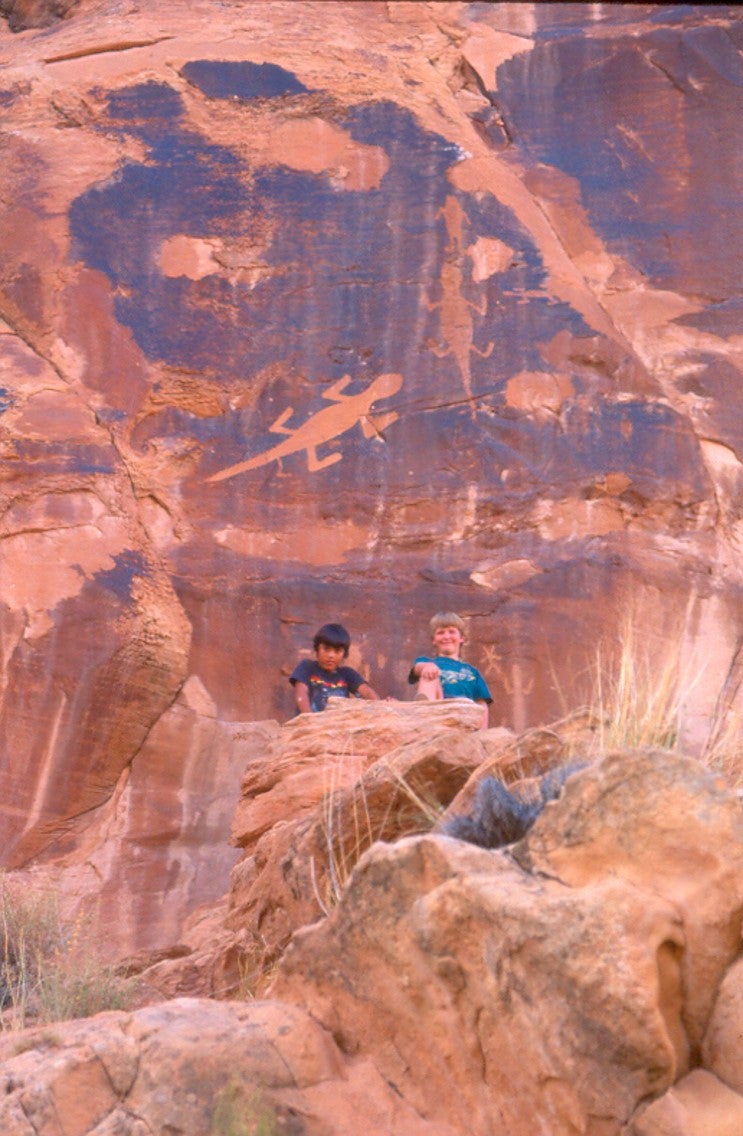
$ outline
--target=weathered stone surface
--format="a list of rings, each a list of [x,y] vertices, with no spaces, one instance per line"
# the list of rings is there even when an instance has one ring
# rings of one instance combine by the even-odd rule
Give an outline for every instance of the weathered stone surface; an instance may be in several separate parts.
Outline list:
[[[455,1136],[445,1125],[426,1123],[386,1084],[369,1061],[348,1066],[329,1034],[299,1008],[274,1002],[220,1003],[194,999],[180,999],[131,1014],[109,1013],[81,1023],[61,1024],[52,1030],[26,1033],[0,1044],[0,1122],[4,1136],[65,1132],[65,1136],[143,1136],[150,1133],[177,1133],[187,1136],[246,1131],[277,1131],[293,1136],[345,1136],[359,1125],[372,1136],[395,1131],[417,1136]]]
[[[743,1055],[740,1042],[743,1035],[743,960],[739,960],[726,973],[716,997],[713,1015],[703,1045],[703,1064],[729,1087],[743,1094]]]
[[[588,712],[580,712],[561,721],[517,735],[502,729],[490,729],[479,736],[485,754],[484,759],[471,775],[462,789],[440,817],[442,825],[456,816],[472,812],[480,783],[486,778],[495,777],[507,786],[515,786],[517,795],[528,800],[539,796],[540,777],[556,770],[575,770],[594,761],[600,754],[595,718]]]
[[[358,861],[329,916],[295,932],[266,999],[239,1003],[172,996],[189,987],[225,993],[240,959],[240,940],[227,926],[238,914],[224,903],[193,913],[184,932],[185,958],[163,958],[141,976],[170,1001],[0,1038],[0,1129],[9,1136],[146,1136],[153,1132],[198,1136],[266,1127],[295,1136],[344,1136],[359,1130],[374,1136],[492,1136],[493,1131],[554,1136],[726,1136],[739,1131],[739,987],[741,803],[695,761],[656,752],[625,753],[578,771],[519,844],[496,852],[432,833],[375,843]],[[288,750],[302,733],[309,751],[324,734],[332,763],[341,751],[338,738],[357,730],[367,760],[373,752],[373,718],[384,741],[408,737],[337,792],[339,825],[349,830],[348,802],[365,783],[372,817],[385,819],[391,840],[397,835],[395,809],[377,811],[401,776],[431,787],[440,775],[467,777],[473,746],[488,737],[452,706],[349,704],[283,729]],[[252,854],[293,827],[299,836],[271,883],[300,899],[314,815],[309,811],[295,823],[280,820],[258,838]],[[451,714],[448,726],[426,734],[424,723]],[[701,1054],[695,1039],[715,1001]],[[528,756],[529,736],[506,742]],[[548,731],[530,735],[542,756]],[[253,931],[271,927],[252,911]],[[698,1056],[705,1068],[689,1070]]]
[[[360,700],[335,701],[323,714],[300,715],[286,724],[276,736],[273,749],[248,767],[242,785],[241,799],[233,823],[232,837],[237,846],[247,848],[280,820],[300,821],[312,813],[324,796],[345,790],[357,783],[369,767],[396,751],[422,740],[427,744],[434,735],[446,731],[451,737],[478,731],[480,712],[476,705],[459,700],[437,703],[365,703]],[[480,764],[486,752],[479,735],[472,740],[471,765]]]
[[[414,703],[337,701],[322,714],[301,715],[280,728],[277,723],[260,724],[260,736],[266,744],[260,753],[255,736],[232,829],[232,840],[243,852],[232,871],[227,910],[220,904],[206,904],[181,923],[178,954],[149,964],[145,953],[129,962],[160,995],[227,996],[264,989],[294,929],[321,918],[336,903],[357,860],[375,840],[390,840],[428,829],[483,761],[514,738],[507,730],[480,731],[480,709],[464,701]]]
[[[613,1132],[644,1095],[668,1088],[676,1073],[676,1055],[653,991],[658,953],[667,941],[680,938],[672,905],[613,885],[575,892],[519,873],[500,853],[477,850],[436,837],[409,838],[391,849],[376,846],[360,866],[337,916],[294,937],[272,991],[278,999],[300,999],[334,1034],[347,1054],[371,1053],[384,1074],[425,1116],[445,1118],[459,1132],[488,1133],[496,1116],[504,1129],[565,1131],[602,1116]],[[621,929],[631,924],[637,928],[631,942]]]
[[[559,805],[549,805],[522,842],[513,849],[514,859],[531,872],[544,873],[574,887],[587,887],[613,876],[643,890],[652,891],[672,903],[683,926],[683,937],[672,951],[684,987],[682,1022],[695,1062],[710,1018],[717,987],[740,947],[743,916],[743,809],[722,778],[693,760],[661,751],[646,753],[617,752],[567,782]]]
[[[437,836],[410,837],[391,847],[376,844],[358,865],[340,906],[325,921],[294,935],[270,992],[280,999],[299,1000],[332,1031],[346,1054],[371,1054],[383,1073],[427,1117],[436,1117],[469,1134],[490,1133],[494,1119],[511,1131],[618,1133],[642,1101],[665,1092],[687,1072],[719,978],[738,953],[742,900],[739,883],[743,837],[741,807],[694,763],[664,755],[625,755],[626,787],[616,758],[576,774],[511,857]],[[683,845],[687,884],[683,890],[678,851]],[[606,856],[597,845],[601,828],[608,830]],[[724,867],[719,852],[724,845],[729,859]],[[677,787],[667,812],[670,783]]]
[[[714,1136],[737,1136],[743,1129],[743,1097],[730,1089],[709,1072],[698,1068],[681,1080],[658,1100],[654,1102],[636,1118],[628,1128],[628,1136]]]
[[[737,157],[743,21],[736,6],[416,3],[178,0],[6,0],[0,6],[0,243],[0,786],[3,862],[17,867],[73,853],[144,753],[171,783],[179,767],[160,724],[187,678],[200,681],[221,723],[287,718],[293,709],[286,674],[326,618],[346,618],[355,637],[350,660],[383,694],[406,698],[409,660],[427,646],[426,619],[433,609],[459,607],[470,621],[468,657],[484,671],[496,698],[491,723],[524,731],[584,702],[586,665],[599,639],[611,642],[629,606],[653,650],[675,635],[697,676],[682,728],[699,749],[713,706],[736,719],[741,659],[741,355],[739,277],[743,172]]]
[[[0,0],[0,15],[7,20],[9,29],[14,32],[19,32],[32,28],[47,27],[68,16],[81,0]]]
[[[284,726],[266,760],[252,762],[244,780],[233,835],[246,852],[233,871],[227,927],[233,932],[232,941],[213,951],[214,990],[239,988],[241,978],[261,990],[295,930],[324,916],[339,900],[356,862],[375,841],[394,841],[409,834],[428,830],[485,758],[489,731],[479,731],[480,711],[476,705],[462,700],[437,703],[385,703],[337,700],[331,711],[303,716]],[[162,990],[158,974],[147,977]],[[177,963],[169,969],[176,974],[183,966]]]
[[[1,532],[0,611],[3,646],[3,713],[0,719],[0,794],[5,864],[19,864],[64,842],[65,829],[78,817],[104,802],[160,715],[171,705],[185,677],[192,632],[168,575],[144,538],[126,468],[118,461],[108,433],[82,395],[16,337],[0,333],[0,355],[7,370],[5,446],[15,451],[15,462],[8,450],[0,493]]]
[[[173,705],[154,726],[131,768],[123,772],[110,801],[64,830],[64,845],[73,849],[49,861],[14,873],[40,887],[52,887],[62,895],[62,910],[72,921],[82,915],[88,932],[107,958],[118,959],[133,953],[169,947],[180,942],[189,915],[202,905],[218,901],[229,888],[230,874],[238,855],[228,844],[229,829],[240,794],[240,784],[245,766],[269,752],[278,723],[228,723],[215,718],[215,708],[198,679],[192,677],[185,683]]]

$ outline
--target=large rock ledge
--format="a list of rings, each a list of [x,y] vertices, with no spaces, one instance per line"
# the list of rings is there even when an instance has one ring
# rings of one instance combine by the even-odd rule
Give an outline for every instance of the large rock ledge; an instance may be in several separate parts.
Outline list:
[[[244,1002],[191,997],[7,1036],[0,1041],[0,1131],[9,1136],[193,1136],[260,1131],[306,1136],[390,1135],[413,1136],[573,1136],[738,1136],[743,1122],[743,969],[738,960],[743,906],[743,809],[723,780],[694,760],[656,751],[608,754],[572,774],[521,841],[502,850],[476,847],[433,831],[412,836],[394,832],[393,775],[386,778],[389,835],[363,852],[329,912],[294,928],[263,999]],[[547,755],[564,760],[568,748],[555,729],[527,739],[476,730],[460,708],[388,705],[347,708],[286,725],[263,766],[248,769],[235,835],[249,863],[260,843],[293,826],[307,836],[331,790],[326,779],[342,752],[358,759],[346,778],[331,782],[337,805],[365,785],[376,808],[383,808],[382,770],[409,777],[439,769],[449,814],[458,810],[487,770]],[[271,795],[284,800],[304,763],[305,777],[299,816],[268,819]],[[288,879],[296,885],[313,846],[296,839]],[[251,917],[251,907],[234,899],[221,933]],[[225,949],[217,934],[212,948],[215,958]],[[310,769],[320,778],[310,791]]]

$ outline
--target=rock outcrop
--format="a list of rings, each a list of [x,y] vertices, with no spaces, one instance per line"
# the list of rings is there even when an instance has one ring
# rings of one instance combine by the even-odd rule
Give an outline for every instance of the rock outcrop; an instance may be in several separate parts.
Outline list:
[[[272,740],[272,757],[248,769],[234,832],[244,840],[243,859],[235,870],[231,903],[193,920],[190,953],[158,963],[141,976],[164,995],[230,984],[230,968],[263,933],[272,953],[260,1000],[177,997],[132,1011],[103,1014],[80,1023],[57,1023],[0,1039],[0,1128],[9,1136],[64,1132],[66,1136],[208,1136],[253,1130],[305,1136],[345,1136],[360,1129],[372,1136],[490,1136],[494,1132],[559,1136],[733,1136],[743,1114],[743,1073],[739,1051],[743,986],[739,959],[743,913],[743,806],[721,777],[693,759],[660,750],[615,752],[596,758],[585,721],[522,736],[479,730],[477,708],[464,704],[339,703],[333,710],[292,721]],[[505,775],[514,794],[533,794],[534,778],[512,781],[514,752],[533,765],[544,761],[548,734],[557,760],[580,754],[585,761],[518,843],[495,850],[442,835],[440,817],[459,815],[485,776]],[[348,877],[323,890],[342,837],[346,838]],[[352,800],[368,805],[363,832]],[[292,802],[293,816],[274,810],[275,801]]]
[[[376,840],[393,841],[411,833],[427,831],[485,762],[505,758],[516,738],[507,730],[479,731],[480,711],[472,702],[454,701],[436,704],[351,701],[333,700],[325,713],[301,715],[278,730],[269,749],[253,757],[243,778],[241,799],[232,825],[232,840],[242,852],[232,872],[226,919],[220,907],[216,923],[206,910],[197,914],[181,938],[191,951],[175,960],[167,959],[146,971],[146,980],[163,994],[233,994],[239,990],[263,991],[294,930],[322,917],[335,905],[358,859]]]
[[[108,801],[64,827],[64,842],[56,842],[57,856],[42,856],[29,866],[9,873],[11,877],[57,893],[62,911],[71,922],[81,920],[107,960],[116,961],[135,953],[145,958],[181,943],[191,915],[198,919],[202,905],[213,906],[225,895],[238,854],[228,843],[230,827],[240,796],[240,784],[246,765],[270,748],[279,727],[275,720],[256,724],[220,721],[202,685],[192,676],[153,728],[132,765],[123,770]]]
[[[195,999],[180,999],[131,1014],[115,1013],[22,1038],[25,1051],[17,1053],[18,1042],[0,1042],[0,1119],[4,1136],[36,1136],[41,1133],[63,1132],[68,1136],[147,1136],[151,1133],[185,1136],[223,1136],[233,1133],[285,1133],[289,1136],[346,1136],[368,1122],[370,1133],[403,1132],[412,1136],[455,1136],[447,1126],[427,1122],[385,1082],[371,1062],[347,1062],[329,1034],[301,1009],[277,1002],[221,1003]]]
[[[341,905],[327,920],[294,936],[271,991],[281,999],[298,1000],[337,1037],[344,1052],[370,1054],[387,1079],[425,1115],[445,1120],[457,1131],[484,1135],[499,1124],[507,1131],[618,1133],[640,1103],[664,1093],[696,1063],[721,979],[740,951],[742,905],[743,812],[738,801],[698,763],[661,753],[614,755],[569,779],[560,802],[548,806],[528,836],[507,855],[432,836],[406,839],[393,847],[375,846],[359,866]]]
[[[200,684],[234,768],[243,758],[228,737],[233,723],[285,719],[292,710],[286,672],[326,618],[347,618],[354,638],[351,660],[386,695],[405,697],[408,661],[425,646],[429,612],[454,606],[470,619],[469,658],[485,672],[496,699],[492,722],[522,732],[584,702],[586,663],[631,609],[652,653],[674,636],[695,675],[683,725],[689,743],[701,744],[712,710],[736,712],[741,644],[739,252],[743,195],[735,149],[741,112],[743,23],[737,7],[365,2],[166,0],[8,0],[0,5],[1,200],[0,380],[0,818],[6,867],[75,855],[93,841],[92,825],[144,759],[161,785],[178,781],[189,728],[170,714],[185,683]],[[162,899],[161,861],[141,858],[142,887]],[[104,926],[118,921],[124,901],[113,885],[100,898]],[[207,897],[215,900],[228,884],[220,870]]]
[[[741,1131],[740,803],[700,764],[660,752],[596,754],[590,719],[575,714],[553,731],[541,725],[587,703],[591,659],[609,657],[629,619],[653,667],[676,650],[688,682],[679,731],[690,753],[740,719],[743,628],[741,303],[743,19],[736,6],[325,2],[318,0],[0,0],[0,855],[3,868],[58,889],[64,906],[162,996],[257,989],[267,999],[249,1006],[191,998],[0,1040],[0,1128],[10,1136],[210,1136],[249,1124],[305,1136],[481,1136],[503,1127],[520,1136],[727,1136]],[[479,732],[467,709],[387,703],[293,721],[287,673],[325,619],[345,619],[354,635],[350,661],[383,695],[407,700],[409,660],[427,645],[427,617],[456,607],[469,621],[467,657],[485,673],[495,698],[490,730]],[[472,847],[430,830],[433,816],[466,814],[493,772],[528,797],[533,777],[577,756],[590,759],[520,843],[504,851]]]

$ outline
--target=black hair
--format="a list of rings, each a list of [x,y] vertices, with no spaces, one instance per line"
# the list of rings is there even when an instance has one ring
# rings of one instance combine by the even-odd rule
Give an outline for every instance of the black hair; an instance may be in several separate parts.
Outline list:
[[[322,626],[317,632],[313,640],[313,646],[316,652],[320,643],[335,647],[342,647],[344,652],[344,659],[348,656],[351,639],[349,633],[341,624],[331,623]]]

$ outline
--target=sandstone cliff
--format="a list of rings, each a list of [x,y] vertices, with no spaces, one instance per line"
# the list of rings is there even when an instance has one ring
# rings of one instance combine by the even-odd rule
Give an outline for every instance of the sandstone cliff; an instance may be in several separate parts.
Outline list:
[[[114,952],[163,946],[179,936],[187,913],[224,893],[236,856],[224,843],[245,763],[290,711],[286,672],[325,618],[346,617],[355,636],[351,661],[386,695],[404,696],[408,660],[423,647],[429,611],[454,606],[470,620],[469,658],[484,671],[496,696],[492,724],[523,731],[582,703],[586,661],[630,608],[654,650],[673,632],[698,675],[685,710],[689,745],[703,738],[711,708],[736,716],[740,636],[740,225],[741,15],[735,6],[600,5],[196,0],[5,0],[0,6],[0,105],[2,112],[0,315],[0,818],[5,866],[48,865],[63,874],[75,902],[92,904]]]

